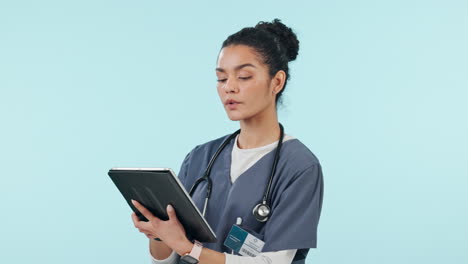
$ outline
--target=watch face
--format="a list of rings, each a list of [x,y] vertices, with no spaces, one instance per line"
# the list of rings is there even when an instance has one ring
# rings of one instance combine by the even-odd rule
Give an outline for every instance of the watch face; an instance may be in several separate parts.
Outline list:
[[[182,256],[180,260],[180,263],[187,264],[197,264],[199,261],[193,257],[189,255],[184,255],[186,256]]]

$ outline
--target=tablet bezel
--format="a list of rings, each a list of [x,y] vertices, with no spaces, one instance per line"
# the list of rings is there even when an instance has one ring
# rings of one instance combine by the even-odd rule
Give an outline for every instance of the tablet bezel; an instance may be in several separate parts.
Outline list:
[[[200,211],[190,196],[187,191],[178,178],[175,173],[171,168],[157,167],[114,167],[109,170],[109,172],[114,171],[131,171],[140,172],[138,171],[145,172],[169,172],[169,173],[182,190],[186,197],[190,202],[192,204],[193,208],[195,208],[197,213],[203,221],[204,223],[208,228],[215,239],[217,240],[216,234],[215,233],[212,229],[211,227],[206,220],[204,216]]]

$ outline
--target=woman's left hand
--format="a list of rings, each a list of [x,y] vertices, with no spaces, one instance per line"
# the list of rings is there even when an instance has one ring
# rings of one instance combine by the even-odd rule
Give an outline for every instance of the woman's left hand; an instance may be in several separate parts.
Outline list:
[[[174,208],[170,205],[167,206],[167,214],[170,220],[164,221],[155,216],[141,204],[138,201],[132,200],[133,205],[150,221],[147,222],[139,220],[135,213],[132,213],[132,219],[136,228],[150,239],[159,238],[169,247],[175,251],[180,255],[182,255],[191,251],[193,244],[187,239],[185,229],[179,221],[176,215]]]

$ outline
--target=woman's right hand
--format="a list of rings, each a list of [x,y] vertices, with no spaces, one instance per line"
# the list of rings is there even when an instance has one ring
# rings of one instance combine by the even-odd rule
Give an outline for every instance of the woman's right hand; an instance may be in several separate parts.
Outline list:
[[[149,220],[148,222],[140,221],[134,212],[132,215],[132,219],[136,228],[137,228],[149,238],[153,239],[157,237],[163,241],[169,247],[175,251],[180,255],[182,255],[190,251],[193,246],[193,244],[187,239],[185,230],[176,215],[175,209],[170,205],[167,206],[167,214],[170,220],[164,221],[155,216],[141,204],[138,201],[132,200],[133,205]]]
[[[147,238],[152,239],[156,238],[156,237],[147,231],[143,230],[141,230],[139,229],[140,232],[144,234]],[[131,216],[132,218],[132,220],[136,228],[136,223],[140,221],[135,212],[133,212]]]

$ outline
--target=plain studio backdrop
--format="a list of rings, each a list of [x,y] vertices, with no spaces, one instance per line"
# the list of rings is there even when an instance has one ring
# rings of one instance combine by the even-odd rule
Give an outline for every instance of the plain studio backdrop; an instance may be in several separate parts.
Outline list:
[[[318,248],[310,250],[306,263],[340,264],[411,263],[468,263],[468,121],[468,15],[468,1],[343,1],[3,1],[0,6],[0,263],[149,263],[148,239],[132,226],[131,211],[107,175],[108,168],[119,166],[144,166],[171,167],[177,173],[184,157],[194,146],[230,133],[238,128],[238,123],[228,119],[216,92],[216,58],[224,38],[244,27],[279,18],[297,33],[300,43],[299,58],[290,64],[291,76],[278,114],[287,133],[299,139],[315,153],[322,163],[325,183],[324,203],[318,231]]]

